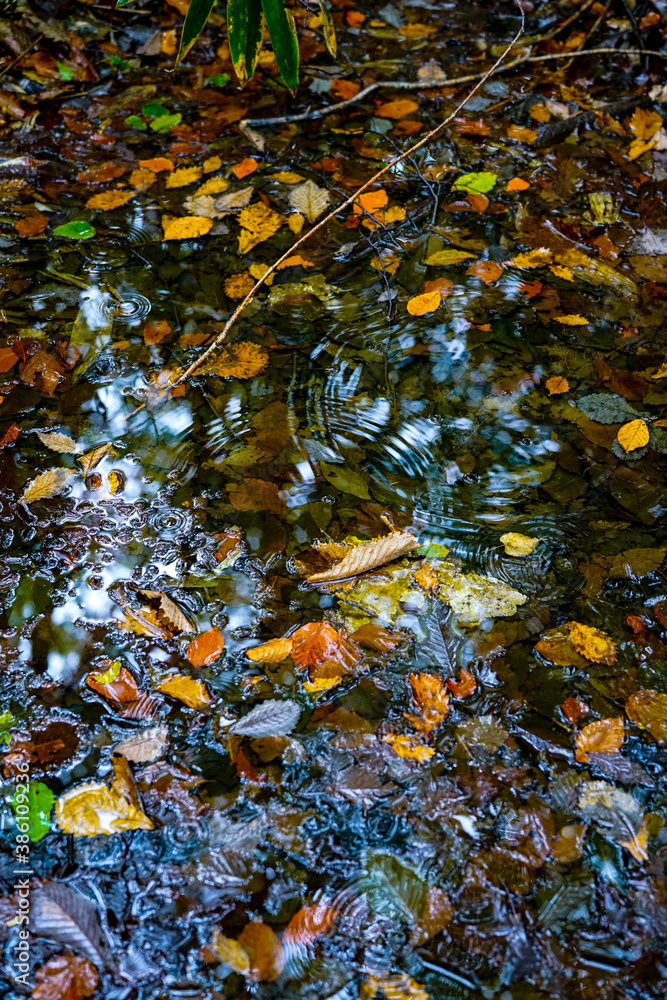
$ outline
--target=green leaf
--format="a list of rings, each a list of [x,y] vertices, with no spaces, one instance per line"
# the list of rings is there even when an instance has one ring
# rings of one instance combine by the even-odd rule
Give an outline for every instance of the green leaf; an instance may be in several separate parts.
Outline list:
[[[50,816],[54,801],[54,794],[48,786],[41,782],[30,782],[27,795],[18,789],[14,794],[12,802],[16,823],[28,824],[28,829],[20,832],[26,832],[33,842],[38,842],[50,831]],[[28,808],[27,814],[23,810],[26,804]],[[16,811],[21,807],[21,812]]]
[[[145,131],[147,127],[146,123],[137,115],[130,115],[125,119],[125,123],[135,128],[140,131]]]
[[[262,0],[262,5],[270,37],[282,79],[293,95],[298,85],[299,51],[295,22],[292,14],[284,8],[282,0]]]
[[[132,2],[134,2],[134,0],[117,0],[116,7],[117,9],[125,6]]]
[[[72,68],[57,60],[56,63],[57,68],[60,79],[67,81],[70,81],[74,79],[74,72]]]
[[[98,673],[92,673],[88,675],[90,679],[100,684],[110,684],[118,678],[122,665],[121,660],[116,660],[106,669],[108,670]]]
[[[363,499],[370,499],[367,482],[360,474],[348,467],[341,467],[320,461],[320,469],[324,478],[328,482],[340,491]]]
[[[461,176],[453,183],[453,190],[463,190],[478,193],[485,193],[491,190],[495,186],[497,179],[497,175],[492,172],[472,172]]]
[[[157,118],[163,116],[169,115],[169,109],[163,106],[162,104],[154,102],[155,103],[148,103],[141,108],[141,114],[147,117]]]
[[[172,128],[180,123],[182,119],[182,115],[179,113],[162,115],[151,122],[150,125],[151,130],[158,133],[164,133],[169,132]]]
[[[75,220],[57,227],[53,230],[55,235],[71,239],[82,240],[89,239],[96,235],[96,230],[91,224],[83,220]]]
[[[335,59],[337,54],[337,42],[333,20],[330,12],[322,0],[318,0],[322,15],[323,29],[326,47],[331,56]]]
[[[11,740],[11,729],[15,721],[11,711],[5,711],[0,714],[0,744],[9,744]]]
[[[380,851],[373,851],[366,855],[364,872],[359,880],[359,884],[369,904],[376,912],[393,920],[402,919],[410,923],[418,921],[423,914],[427,893],[426,883],[410,868],[405,865],[394,855]]]
[[[210,15],[216,0],[191,0],[182,30],[179,48],[176,60],[176,66],[183,59],[192,47],[203,30]]]
[[[643,416],[631,404],[618,395],[605,393],[594,393],[578,401],[578,408],[590,419],[603,424],[623,423]]]
[[[223,74],[218,74],[208,77],[206,81],[206,85],[218,87],[224,87],[230,81],[231,77],[226,73],[221,73]]]
[[[235,71],[242,86],[253,77],[262,44],[262,38],[264,23],[264,14],[262,10],[261,0],[228,0],[227,16],[230,52]]]

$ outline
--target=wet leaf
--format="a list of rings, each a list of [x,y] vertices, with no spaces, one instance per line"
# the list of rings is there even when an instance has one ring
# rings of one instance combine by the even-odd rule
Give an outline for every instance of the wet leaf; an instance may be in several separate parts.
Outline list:
[[[290,637],[272,639],[256,647],[246,650],[246,656],[251,660],[255,662],[270,663],[281,662],[290,655],[292,646],[292,638]]]
[[[268,700],[257,705],[245,716],[230,726],[226,732],[233,735],[245,735],[257,738],[261,737],[286,735],[292,731],[299,718],[301,710],[298,704],[294,701]]]
[[[247,951],[238,942],[223,935],[217,925],[214,930],[212,942],[210,948],[217,958],[221,961],[229,965],[232,970],[245,976],[249,974],[250,968],[250,957]]]
[[[667,694],[653,690],[640,690],[631,696],[626,703],[626,712],[629,719],[639,727],[648,731],[656,741],[667,744]]]
[[[530,251],[516,255],[510,262],[512,266],[524,269],[528,268],[543,267],[551,263],[553,256],[552,251],[547,248],[540,247]]]
[[[377,107],[375,113],[378,117],[382,117],[396,120],[405,118],[419,109],[419,104],[412,100],[404,98],[394,100],[384,103]]]
[[[158,684],[155,689],[174,698],[190,708],[200,710],[207,708],[211,705],[212,699],[204,683],[200,680],[178,674],[169,677]]]
[[[634,407],[619,396],[605,393],[595,393],[580,400],[578,404],[579,409],[589,418],[603,424],[623,423],[634,418],[641,416]]]
[[[2,347],[0,350],[0,373],[9,371],[19,359],[17,354],[9,347]]]
[[[356,199],[353,205],[353,214],[359,214],[367,213],[372,216],[376,214],[388,204],[388,197],[385,189],[379,189],[381,190],[365,192]]]
[[[268,352],[258,345],[250,342],[233,344],[219,355],[211,357],[200,369],[200,374],[210,374],[222,377],[245,379],[253,378],[265,370],[269,362]]]
[[[508,138],[518,141],[530,144],[534,143],[538,134],[536,130],[515,125],[510,125],[507,130],[507,134]]]
[[[519,177],[515,177],[510,180],[507,184],[506,189],[508,191],[522,191],[527,190],[530,186],[529,182],[525,181],[524,179]]]
[[[424,910],[418,922],[413,928],[409,942],[414,946],[421,944],[440,933],[451,921],[454,915],[454,909],[446,893],[437,886],[432,886],[428,892]]]
[[[114,757],[113,761],[115,776],[110,788],[105,784],[93,781],[74,786],[60,796],[55,805],[55,819],[62,832],[82,836],[110,835],[128,830],[153,830],[153,822],[142,812],[127,761],[122,757]]]
[[[50,816],[54,801],[54,794],[47,785],[40,781],[32,781],[27,785],[27,792],[20,788],[15,791],[12,798],[12,802],[15,818],[20,824],[19,828],[22,833],[26,833],[32,842],[39,842],[50,830]]]
[[[483,171],[464,174],[457,178],[452,185],[452,189],[456,191],[461,190],[484,194],[492,190],[497,181],[497,177],[496,173]]]
[[[418,546],[418,542],[410,532],[394,532],[389,535],[366,542],[350,546],[345,556],[323,572],[312,574],[307,577],[308,583],[319,583],[353,577],[398,558],[411,551]]]
[[[37,430],[35,432],[42,443],[52,450],[61,453],[75,454],[80,452],[81,450],[74,440],[67,434],[56,432],[45,432]]]
[[[408,678],[412,691],[413,699],[419,714],[405,714],[411,724],[421,732],[429,734],[437,728],[442,723],[449,713],[449,694],[446,684],[440,676],[430,673],[424,672],[419,674],[411,673]]]
[[[138,695],[138,688],[135,678],[122,664],[120,659],[112,662],[106,661],[109,665],[104,671],[96,673],[89,673],[86,677],[87,686],[109,699],[124,703],[134,702]]]
[[[570,391],[570,386],[568,380],[562,376],[551,376],[546,382],[546,388],[550,395],[555,395],[565,393]]]
[[[609,754],[614,753],[619,753],[623,744],[625,735],[624,722],[622,718],[610,718],[596,721],[585,726],[576,736],[576,758],[578,762],[585,763],[589,761],[588,752]]]
[[[383,653],[388,652],[400,645],[404,642],[406,637],[399,633],[391,632],[381,626],[376,624],[368,623],[357,629],[352,635],[352,639],[361,646],[372,650],[379,653]]]
[[[649,141],[662,126],[663,122],[661,115],[656,112],[645,109],[637,106],[627,124],[638,140]]]
[[[18,234],[22,237],[28,237],[40,234],[48,227],[48,217],[40,213],[36,213],[16,222],[15,227]]]
[[[93,995],[99,983],[99,977],[94,965],[82,956],[64,955],[51,956],[40,968],[35,971],[31,1000],[82,1000]]]
[[[500,536],[500,541],[503,545],[507,555],[517,557],[527,556],[532,554],[541,539],[528,536],[515,532],[509,532]]]
[[[240,484],[229,484],[228,489],[229,501],[236,510],[245,511],[250,510],[267,512],[280,515],[284,513],[285,509],[284,495],[277,484],[260,479],[250,478],[245,480]]]
[[[364,499],[370,499],[367,481],[363,476],[350,467],[340,467],[320,460],[320,469],[325,480],[342,492]]]
[[[272,982],[279,978],[284,966],[284,958],[280,942],[273,930],[267,925],[259,921],[252,921],[245,926],[238,939],[238,943],[247,953],[249,957],[249,969],[247,975],[250,980],[256,982]]]
[[[191,664],[196,667],[200,667],[211,664],[217,660],[223,652],[224,646],[224,636],[218,628],[212,628],[198,636],[188,647],[186,651],[186,657]]]
[[[430,1000],[429,994],[416,980],[404,973],[375,975],[368,975],[361,985],[359,993],[359,1000],[373,1000],[380,991],[389,1000]],[[405,28],[419,27],[412,24],[408,24]]]
[[[165,241],[175,239],[193,239],[207,234],[213,225],[211,219],[198,215],[193,215],[179,218],[164,216],[162,220],[163,232],[163,238]]]
[[[244,254],[248,252],[260,243],[265,241],[273,236],[284,222],[284,218],[273,209],[262,202],[258,202],[242,210],[239,215],[239,223],[242,228],[238,238],[239,253]]]
[[[358,647],[349,638],[344,629],[339,631],[327,622],[311,622],[297,629],[291,637],[292,641],[291,656],[296,666],[314,668],[328,665],[338,668],[333,671],[337,676],[352,669],[360,658]],[[311,669],[311,680],[314,679]]]
[[[430,314],[437,310],[441,303],[442,299],[440,291],[431,291],[412,297],[407,304],[407,311],[414,316],[420,316]]]
[[[57,227],[53,230],[54,235],[75,240],[84,240],[92,238],[96,235],[96,230],[91,224],[83,220],[77,220],[69,222]]]
[[[592,627],[575,622],[568,622],[569,637],[574,648],[577,652],[591,661],[611,665],[616,661],[617,647],[611,638],[604,633]]]
[[[106,211],[111,211],[123,206],[136,196],[137,191],[118,190],[104,192],[91,196],[86,203],[87,208]]]
[[[623,425],[619,430],[617,435],[617,439],[626,453],[630,452],[643,447],[649,442],[649,430],[646,422],[642,419],[637,419]]]
[[[19,500],[20,503],[28,504],[59,495],[70,485],[75,474],[72,470],[61,468],[51,468],[40,474],[34,479],[27,483]]]
[[[168,727],[164,725],[159,725],[144,730],[115,745],[114,753],[120,754],[129,760],[136,763],[147,763],[157,760],[163,755],[168,745]]]
[[[475,256],[470,252],[448,248],[430,254],[426,259],[425,263],[428,265],[446,265],[459,264],[466,260],[470,259]]]
[[[328,190],[317,186],[313,181],[309,180],[291,190],[289,196],[289,202],[292,208],[303,216],[311,223],[321,216],[330,204],[330,195]]]
[[[30,925],[33,934],[64,945],[82,955],[98,968],[102,968],[107,964],[97,910],[91,899],[75,891],[67,885],[56,882],[45,881],[32,896],[31,920]]]
[[[502,265],[492,260],[477,260],[467,268],[466,273],[477,277],[487,285],[492,285],[502,276],[504,269]]]
[[[477,683],[474,677],[469,671],[462,669],[460,674],[460,678],[458,682],[453,681],[450,677],[447,681],[447,686],[456,700],[472,696],[477,690]]]
[[[5,433],[0,439],[0,449],[4,448],[8,445],[14,443],[17,439],[21,430],[17,423],[12,423]]]
[[[284,932],[282,940],[284,944],[307,945],[321,937],[328,936],[334,927],[337,911],[323,902],[319,902],[314,904],[303,907],[297,911],[290,921]]]
[[[365,855],[363,873],[359,879],[359,887],[365,894],[369,905],[380,915],[393,920],[404,920],[411,924],[415,923],[423,913],[427,895],[427,887],[424,881],[411,869],[392,854],[381,851],[370,851]]]
[[[644,823],[641,805],[635,797],[605,782],[599,781],[587,781],[582,784],[582,789],[578,802],[578,809],[584,818],[595,823],[602,835],[626,848],[637,861],[648,861],[647,847],[648,841],[648,832]]]
[[[434,756],[435,750],[422,744],[417,737],[413,736],[397,734],[388,734],[382,737],[401,758],[424,762]]]

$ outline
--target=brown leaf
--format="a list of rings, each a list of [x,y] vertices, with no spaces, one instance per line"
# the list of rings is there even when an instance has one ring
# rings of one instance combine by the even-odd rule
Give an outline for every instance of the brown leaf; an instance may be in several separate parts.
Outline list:
[[[576,759],[579,763],[585,763],[589,761],[588,752],[597,753],[619,753],[623,743],[625,735],[624,722],[623,718],[608,718],[592,722],[585,727],[576,735],[576,749],[575,753]]]
[[[453,916],[453,907],[446,893],[437,886],[433,886],[429,889],[423,913],[413,928],[410,941],[413,947],[423,943],[441,932],[449,923]]]
[[[48,227],[48,217],[40,213],[36,213],[18,221],[15,224],[15,228],[18,234],[23,237],[28,237],[42,233]]]
[[[658,742],[667,743],[667,694],[653,690],[640,690],[631,696],[626,703],[626,712],[629,719],[642,729],[646,729]]]
[[[377,108],[375,113],[378,117],[382,117],[396,120],[404,118],[418,110],[419,104],[413,100],[407,99],[398,99],[382,104]]]
[[[404,531],[397,531],[383,537],[349,547],[346,555],[327,570],[307,577],[309,583],[316,583],[339,580],[358,575],[379,566],[401,557],[416,548],[419,543],[411,533]]]
[[[572,666],[580,668],[589,666],[590,661],[575,649],[570,638],[568,627],[558,627],[544,634],[535,646],[535,650],[550,662],[558,666]]]
[[[17,354],[9,347],[2,347],[0,350],[0,373],[10,370],[19,359]]]
[[[163,319],[156,323],[148,324],[143,331],[145,345],[157,344],[164,340],[172,331],[167,319]]]
[[[473,275],[479,278],[487,285],[492,285],[499,279],[504,270],[503,266],[494,261],[488,260],[478,260],[469,266],[466,273]]]
[[[313,622],[299,628],[291,637],[292,641],[291,657],[298,666],[311,668],[311,680],[316,677],[335,676],[351,671],[360,658],[358,647],[347,635],[345,630],[338,631],[327,622]]]
[[[31,994],[31,1000],[83,1000],[94,993],[99,983],[99,978],[96,968],[88,959],[78,955],[55,955],[48,959],[35,973],[34,985]]]
[[[270,927],[260,921],[252,921],[245,926],[238,939],[238,944],[248,953],[250,961],[248,977],[252,982],[272,982],[279,978],[284,966],[284,958],[280,942],[276,935]]]
[[[569,722],[573,724],[580,718],[585,716],[590,710],[588,705],[580,700],[575,698],[570,694],[560,706],[562,712]]]
[[[364,647],[379,653],[382,653],[390,651],[405,641],[406,637],[404,634],[391,632],[379,625],[372,623],[367,623],[356,630],[351,637],[355,642]]]
[[[243,342],[232,345],[226,350],[208,360],[200,369],[200,374],[211,374],[223,377],[232,377],[242,379],[248,379],[262,373],[269,364],[269,354],[264,348],[251,342]]]
[[[439,726],[446,717],[449,711],[449,695],[446,684],[440,676],[430,673],[424,672],[419,674],[411,673],[408,678],[419,715],[410,715],[406,713],[406,717],[416,729],[428,735]]]
[[[77,454],[80,449],[74,440],[67,434],[56,432],[44,432],[37,430],[36,433],[42,443],[52,450],[61,453]]]
[[[223,652],[224,646],[224,636],[218,628],[214,627],[198,636],[188,647],[186,651],[186,657],[191,664],[196,667],[200,667],[211,664],[217,660]]]
[[[18,438],[20,431],[19,425],[16,423],[12,423],[0,440],[0,450],[10,444],[14,443]]]
[[[279,515],[285,514],[285,505],[282,492],[277,484],[256,478],[250,478],[245,480],[240,484],[228,484],[229,501],[236,510],[247,511],[245,510],[264,511]]]

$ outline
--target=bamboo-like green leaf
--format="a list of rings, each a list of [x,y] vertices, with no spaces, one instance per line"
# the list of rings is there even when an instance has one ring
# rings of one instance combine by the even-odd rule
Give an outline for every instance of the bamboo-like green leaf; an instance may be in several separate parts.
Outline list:
[[[117,0],[116,7],[116,8],[120,8],[125,6],[134,1],[132,0]]]
[[[336,58],[337,52],[337,42],[333,20],[330,12],[326,6],[323,0],[318,0],[322,16],[322,25],[326,47],[332,58]]]
[[[296,27],[292,14],[283,7],[283,0],[261,0],[271,41],[281,76],[288,89],[294,94],[298,85],[299,51]]]
[[[191,0],[183,27],[176,62],[176,66],[182,60],[192,47],[201,33],[210,15],[216,0]]]
[[[231,57],[234,68],[241,84],[244,85],[253,76],[261,48],[264,22],[261,0],[228,0],[227,13],[228,33]]]

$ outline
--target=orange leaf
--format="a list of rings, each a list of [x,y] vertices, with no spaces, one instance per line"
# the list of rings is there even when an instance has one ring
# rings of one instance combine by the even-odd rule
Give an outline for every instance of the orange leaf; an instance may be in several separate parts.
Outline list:
[[[545,104],[537,103],[530,107],[529,112],[531,118],[535,121],[543,123],[550,121],[551,117],[551,113]]]
[[[248,953],[250,960],[250,966],[247,977],[256,982],[270,982],[279,978],[284,966],[284,958],[281,945],[279,940],[271,928],[260,921],[251,921],[243,930],[238,939],[238,944]]]
[[[89,673],[86,677],[87,686],[109,700],[124,703],[129,703],[135,700],[140,694],[135,678],[125,667],[118,668],[118,660],[114,665],[107,661],[103,665],[108,668],[103,672]],[[118,672],[113,679],[109,679],[115,671],[114,666]]]
[[[419,674],[411,673],[408,678],[413,694],[413,699],[419,711],[419,716],[405,715],[416,729],[428,734],[438,727],[448,714],[449,708],[449,694],[445,683],[439,675],[424,672]]]
[[[475,121],[464,119],[457,119],[455,129],[458,134],[463,135],[488,136],[490,133],[490,127],[481,119]]]
[[[86,203],[87,208],[107,211],[111,211],[126,204],[138,193],[135,189],[131,191],[109,191],[100,193],[92,196]]]
[[[139,166],[155,173],[174,170],[174,164],[168,159],[164,157],[156,157],[158,158],[147,159],[139,161]]]
[[[301,945],[306,945],[329,933],[333,927],[337,911],[320,902],[303,907],[295,913],[284,932],[283,937],[283,942]]]
[[[188,645],[186,652],[186,657],[191,664],[195,667],[201,667],[215,662],[220,656],[224,648],[224,637],[219,628],[215,627],[201,634]]]
[[[145,327],[143,331],[144,337],[144,341],[146,345],[157,344],[164,340],[171,332],[171,328],[166,319],[162,319],[158,324],[150,324]]]
[[[426,282],[424,288],[424,293],[429,293],[435,291],[439,291],[442,299],[449,297],[452,293],[454,285],[453,281],[444,277],[439,277]]]
[[[510,139],[531,144],[536,140],[538,134],[536,130],[515,125],[510,125],[507,130],[507,134]]]
[[[569,622],[568,627],[570,640],[576,652],[594,662],[612,665],[616,661],[617,647],[613,640],[603,632],[589,626],[574,622]]]
[[[404,641],[404,636],[400,634],[390,632],[381,626],[372,623],[368,623],[358,628],[352,635],[352,639],[360,645],[376,652],[387,652],[393,649]]]
[[[257,478],[247,478],[240,484],[232,484],[228,486],[230,503],[237,510],[245,511],[249,510],[258,511],[263,511],[284,516],[285,508],[284,495],[277,484]]]
[[[479,278],[487,285],[491,285],[500,278],[504,270],[503,266],[494,261],[486,260],[478,260],[469,266],[466,273],[473,275]]]
[[[587,704],[569,694],[560,707],[562,712],[569,722],[573,724],[581,717],[585,716],[590,710]]]
[[[530,282],[524,282],[519,284],[519,290],[525,297],[528,300],[540,294],[543,289],[543,284],[538,280]]]
[[[506,188],[507,191],[522,191],[527,189],[531,186],[527,181],[519,177],[517,177],[510,180],[507,185]]]
[[[314,267],[314,262],[305,259],[300,255],[297,254],[286,258],[282,263],[277,266],[278,271],[290,266],[301,266],[305,268]]]
[[[365,211],[371,214],[375,211],[382,208],[388,204],[388,197],[385,189],[375,191],[367,192],[359,196],[355,201],[353,207],[354,214],[361,214]]]
[[[512,266],[520,268],[525,268],[542,267],[552,262],[553,257],[553,253],[549,248],[540,247],[527,252],[516,255],[511,261]]]
[[[442,299],[441,291],[430,291],[415,296],[410,299],[407,304],[407,310],[410,315],[416,316],[420,316],[432,313],[440,306]]]
[[[129,180],[130,184],[139,191],[144,191],[149,189],[157,180],[155,173],[149,169],[145,168],[140,168],[132,171]]]
[[[447,686],[455,699],[461,699],[472,696],[476,692],[477,688],[476,680],[471,673],[462,668],[459,681],[455,682],[451,678],[447,680]]]
[[[126,172],[127,168],[122,165],[109,162],[94,165],[83,170],[77,177],[77,183],[83,184],[106,183],[121,176]]]
[[[95,966],[87,959],[79,955],[68,955],[62,954],[50,957],[35,973],[35,983],[30,995],[32,1000],[82,1000],[94,994],[99,982],[99,977]]]
[[[422,744],[415,735],[388,734],[383,737],[384,742],[388,743],[397,755],[404,759],[414,760],[421,763],[426,761],[435,755],[435,750]]]
[[[608,718],[593,722],[584,727],[576,736],[576,745],[575,758],[580,763],[585,763],[589,761],[588,753],[619,753],[623,743],[625,734],[623,718]]]
[[[36,213],[18,221],[15,225],[15,229],[20,236],[27,237],[42,233],[48,227],[48,217],[40,213]]]
[[[618,431],[617,438],[626,453],[628,453],[644,446],[649,443],[649,429],[644,419],[638,418],[623,425]]]
[[[203,682],[185,675],[172,675],[157,685],[157,690],[179,700],[188,707],[195,709],[202,709],[209,706],[212,700]]]
[[[281,638],[276,638],[268,641],[259,646],[246,650],[246,656],[251,660],[256,662],[269,663],[280,662],[285,659],[290,655],[292,647],[292,636]]]
[[[546,383],[546,388],[550,395],[560,394],[570,391],[570,386],[568,380],[562,376],[551,376]]]
[[[292,658],[299,667],[306,667],[318,665],[328,660],[336,659],[339,653],[340,639],[339,633],[331,624],[324,622],[313,622],[300,627],[292,636]]]
[[[352,10],[345,13],[345,20],[349,27],[357,27],[364,23],[366,19],[366,15],[359,11]]]
[[[251,174],[256,171],[258,167],[258,163],[256,159],[252,157],[246,157],[235,166],[232,168],[232,172],[239,180]]]
[[[18,423],[12,423],[0,440],[0,449],[3,448],[17,440],[20,430]]]
[[[480,214],[487,210],[490,203],[489,199],[485,194],[476,192],[468,192],[466,195],[466,200],[472,210]]]
[[[213,224],[211,219],[201,216],[194,216],[178,218],[166,216],[162,217],[162,224],[164,232],[163,240],[180,239],[192,239],[207,234],[210,230]]]
[[[626,703],[626,712],[629,719],[641,728],[646,729],[658,742],[667,743],[667,694],[653,690],[640,690],[631,696]]]
[[[9,347],[2,347],[0,350],[0,373],[3,373],[11,369],[19,359],[17,354]]]
[[[335,78],[331,84],[331,90],[333,94],[341,100],[347,100],[356,96],[360,90],[359,84],[353,82],[345,79]]]
[[[413,100],[407,99],[398,99],[380,105],[376,110],[376,116],[397,120],[404,118],[411,114],[419,108],[419,104]]]

